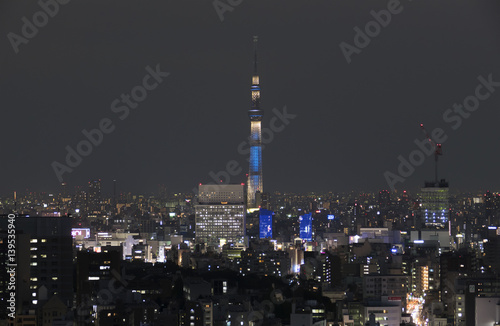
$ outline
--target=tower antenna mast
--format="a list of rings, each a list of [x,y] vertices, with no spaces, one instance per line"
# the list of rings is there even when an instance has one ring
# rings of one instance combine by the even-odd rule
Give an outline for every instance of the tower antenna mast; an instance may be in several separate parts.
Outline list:
[[[421,122],[420,126],[426,137],[433,147],[435,159],[435,182],[436,186],[439,182],[438,177],[438,157],[443,154],[442,153],[442,145],[434,142],[425,128]]]
[[[258,36],[253,36],[254,52],[254,69],[252,77],[251,92],[251,107],[248,113],[251,122],[250,129],[250,152],[249,169],[247,187],[247,204],[248,208],[257,208],[256,193],[258,192],[263,193],[262,154],[261,125],[263,115],[263,111],[260,106],[260,80],[257,69],[257,48]]]

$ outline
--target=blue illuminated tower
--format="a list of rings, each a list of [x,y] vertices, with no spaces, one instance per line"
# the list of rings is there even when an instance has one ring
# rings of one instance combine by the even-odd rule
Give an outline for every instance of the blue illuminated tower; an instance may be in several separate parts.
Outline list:
[[[313,214],[310,213],[299,216],[299,220],[300,226],[299,224],[300,232],[300,238],[303,240],[312,241],[312,215]]]
[[[260,107],[260,93],[259,76],[257,70],[257,45],[258,37],[254,35],[254,72],[252,78],[252,87],[251,85],[252,101],[251,108],[248,113],[251,123],[250,148],[250,154],[247,196],[247,208],[256,208],[256,192],[263,192],[262,156],[261,128],[261,124],[263,116],[263,111]]]
[[[271,239],[273,238],[272,229],[273,215],[274,213],[272,211],[260,208],[259,213],[259,231],[260,239],[270,238]]]

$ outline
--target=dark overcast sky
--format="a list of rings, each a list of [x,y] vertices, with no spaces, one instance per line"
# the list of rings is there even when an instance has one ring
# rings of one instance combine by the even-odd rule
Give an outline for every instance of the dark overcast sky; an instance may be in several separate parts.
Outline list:
[[[21,34],[22,16],[30,18],[41,8],[35,1],[3,0],[0,4],[0,88],[2,113],[0,135],[1,160],[0,173],[0,193],[26,189],[56,191],[59,183],[51,166],[52,161],[64,162],[66,145],[74,147],[83,137],[81,130],[95,128],[102,118],[112,118],[117,128],[71,173],[63,177],[70,187],[99,177],[108,189],[112,179],[117,179],[121,190],[140,192],[156,191],[158,184],[164,183],[170,191],[189,191],[199,182],[210,182],[209,172],[223,170],[228,160],[238,160],[246,170],[233,182],[242,182],[247,169],[246,158],[238,154],[237,147],[249,134],[250,79],[252,67],[252,35],[258,35],[263,107],[266,112],[264,126],[268,125],[272,109],[287,106],[289,112],[298,115],[264,150],[264,190],[306,191],[363,189],[378,190],[387,187],[383,174],[387,170],[396,172],[399,154],[407,157],[415,148],[414,139],[423,137],[418,125],[423,122],[429,130],[441,126],[450,137],[444,144],[440,171],[454,189],[499,189],[500,88],[455,131],[443,119],[443,112],[473,93],[480,74],[500,81],[500,5],[498,1],[430,0],[401,1],[403,9],[348,65],[340,50],[339,42],[353,43],[354,26],[364,27],[372,18],[369,11],[385,9],[388,1],[351,1],[245,0],[220,22],[210,0],[148,1],[73,1],[61,7],[59,13],[15,54],[6,35],[10,32]],[[109,108],[113,100],[140,83],[146,72],[144,67],[157,65],[172,74],[121,122]],[[433,176],[433,159],[429,159],[396,189],[416,189]]]

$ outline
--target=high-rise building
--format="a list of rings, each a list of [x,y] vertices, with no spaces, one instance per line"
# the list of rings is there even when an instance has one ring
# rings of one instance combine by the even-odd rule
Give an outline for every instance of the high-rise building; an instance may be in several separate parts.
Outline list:
[[[487,226],[496,225],[499,223],[499,219],[497,215],[498,210],[499,194],[497,193],[493,194],[489,191],[487,191],[484,195],[484,209],[485,217],[487,220]]]
[[[421,197],[422,201],[421,206],[421,213],[424,223],[429,226],[441,226],[443,227],[447,225],[449,218],[449,189],[448,184],[443,178],[439,183],[430,182],[426,182],[424,188],[421,188]]]
[[[455,312],[455,325],[497,325],[500,320],[500,304],[500,281],[497,277],[479,276],[474,277],[460,277],[455,280],[455,287],[457,291],[455,298],[456,303]]]
[[[406,299],[408,280],[408,276],[404,275],[365,275],[363,278],[363,299],[369,299],[369,298],[381,301],[383,296],[389,296],[394,300],[398,300],[402,302],[402,306],[406,308]]]
[[[271,238],[271,240],[273,236],[272,231],[273,216],[273,212],[268,210],[264,209],[261,208],[259,212],[259,219],[260,239]]]
[[[310,213],[299,216],[300,226],[300,238],[303,240],[312,241],[312,215],[313,214]]]
[[[88,196],[87,198],[88,210],[89,212],[98,211],[102,208],[100,207],[101,201],[101,181],[100,179],[98,180],[94,180],[89,182]]]
[[[17,276],[16,299],[21,312],[25,309],[37,309],[55,294],[66,306],[71,307],[73,302],[73,252],[71,230],[72,219],[68,217],[16,217],[16,248]],[[2,218],[0,222],[0,228],[7,230],[7,220]]]
[[[77,295],[76,299],[79,306],[83,306],[85,300],[90,300],[91,297],[96,297],[100,289],[99,284],[105,283],[108,284],[114,278],[121,273],[121,253],[117,250],[110,250],[112,251],[102,252],[80,251],[77,253],[76,276],[77,276],[76,285]]]
[[[247,204],[249,208],[257,208],[256,197],[256,192],[263,192],[262,156],[261,125],[263,115],[263,111],[260,107],[260,85],[259,76],[257,70],[257,36],[254,36],[254,72],[252,78],[251,94],[252,98],[251,108],[248,113],[251,122],[250,137],[250,155],[248,179],[248,183]]]
[[[484,260],[487,266],[496,274],[500,275],[500,261],[498,258],[500,255],[500,229],[495,226],[489,226],[487,233],[487,242],[484,243]]]
[[[179,326],[213,326],[213,302],[208,299],[201,299],[196,301],[186,301],[186,309],[180,312],[179,317]]]
[[[244,185],[199,185],[198,204],[195,209],[195,233],[196,241],[200,243],[217,244],[222,238],[229,242],[240,242],[245,235],[246,226],[245,223],[245,206]]]

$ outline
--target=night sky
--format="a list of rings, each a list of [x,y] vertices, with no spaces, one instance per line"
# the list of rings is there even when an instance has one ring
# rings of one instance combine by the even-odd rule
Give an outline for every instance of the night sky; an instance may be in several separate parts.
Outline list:
[[[0,135],[1,160],[0,194],[8,194],[15,190],[58,191],[59,182],[51,165],[54,160],[65,164],[66,146],[75,147],[84,137],[81,131],[96,128],[102,118],[110,118],[116,127],[73,171],[62,176],[70,188],[100,177],[107,192],[116,178],[121,191],[156,192],[159,184],[166,184],[168,191],[189,191],[199,183],[212,181],[208,172],[224,170],[228,161],[237,159],[244,171],[230,182],[244,182],[248,166],[245,156],[238,154],[237,147],[249,134],[250,85],[252,69],[252,35],[259,35],[259,60],[265,128],[273,116],[271,109],[287,107],[288,112],[297,115],[263,150],[264,190],[269,191],[379,190],[388,188],[384,175],[385,170],[397,173],[398,156],[407,157],[416,147],[413,140],[424,138],[418,124],[424,123],[428,130],[441,127],[448,136],[440,163],[440,176],[449,180],[451,190],[499,190],[500,87],[454,131],[443,119],[444,112],[474,93],[480,75],[500,82],[500,5],[498,1],[432,0],[401,0],[402,12],[393,16],[391,21],[348,65],[338,45],[342,42],[353,44],[355,26],[362,28],[373,19],[369,11],[387,9],[388,0],[352,1],[244,0],[220,20],[211,0],[145,1],[72,1],[59,7],[59,12],[15,53],[7,35],[9,31],[22,36],[23,15],[30,21],[41,8],[35,1],[3,0],[0,4],[0,89],[2,113]],[[111,102],[141,83],[148,66],[157,66],[171,74],[122,121],[111,109]],[[433,158],[429,157],[405,182],[396,184],[397,189],[416,189],[433,176]]]

